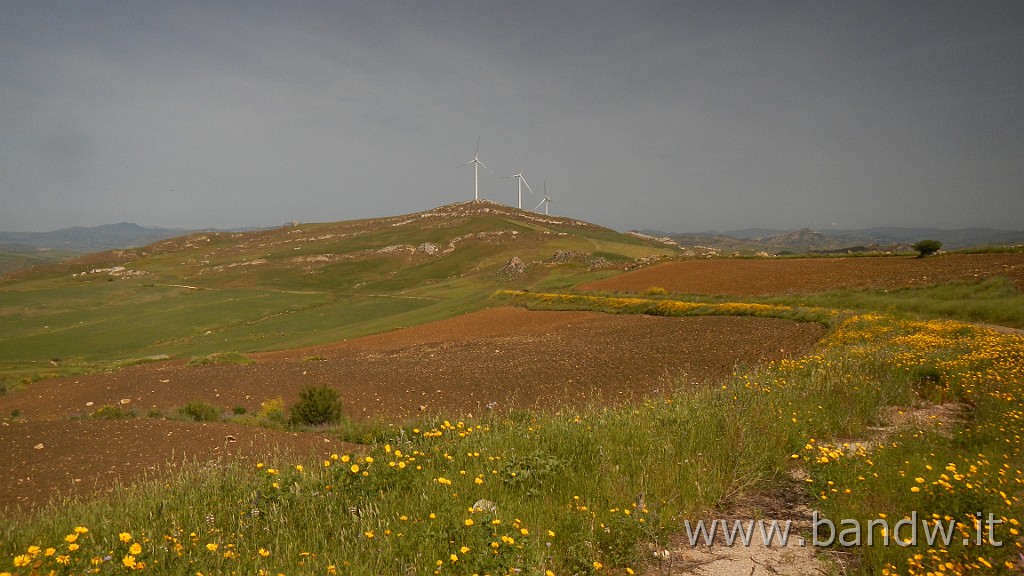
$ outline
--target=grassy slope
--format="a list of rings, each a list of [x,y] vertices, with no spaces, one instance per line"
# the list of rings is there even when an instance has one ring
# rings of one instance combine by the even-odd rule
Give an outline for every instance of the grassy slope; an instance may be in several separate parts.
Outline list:
[[[136,562],[157,573],[281,572],[288,573],[506,573],[517,568],[529,573],[621,573],[650,555],[642,543],[661,545],[679,523],[752,491],[771,489],[798,464],[809,472],[808,497],[832,518],[900,518],[910,513],[946,515],[967,526],[976,510],[993,511],[1004,521],[995,535],[1007,542],[1019,541],[1019,505],[1024,476],[1019,423],[1023,385],[1020,336],[1004,336],[953,323],[905,321],[882,314],[867,314],[846,320],[834,316],[834,332],[816,354],[804,359],[741,372],[725,383],[638,407],[543,416],[516,413],[470,423],[429,422],[402,430],[349,462],[307,463],[302,470],[285,459],[268,467],[199,469],[170,484],[157,482],[88,504],[49,509],[33,522],[0,522],[0,551],[21,574],[35,567],[60,569],[60,556],[82,570],[98,557],[100,573],[115,573]],[[610,244],[624,257],[647,248],[596,229],[570,237],[517,238],[511,251],[482,243],[468,252],[480,268],[377,264],[345,269],[362,280],[329,270],[313,280],[264,271],[211,278],[202,267],[260,258],[286,262],[294,245],[269,246],[275,236],[261,236],[249,252],[230,255],[238,244],[217,238],[197,253],[165,252],[139,262],[154,273],[145,280],[78,282],[41,278],[3,290],[3,319],[31,353],[55,342],[39,326],[59,327],[99,359],[135,338],[154,343],[131,350],[217,351],[234,342],[270,347],[393,328],[480,307],[494,286],[556,289],[605,272],[587,272],[578,263],[533,270],[516,283],[502,282],[489,274],[513,252],[527,261],[554,248],[607,252]],[[1017,548],[962,547],[954,546],[857,549],[863,573],[988,572],[989,564],[1011,568]],[[863,438],[879,422],[884,405],[959,398],[972,410],[951,439],[937,426],[896,435],[882,446],[846,451],[837,439]],[[926,300],[930,314],[941,299],[994,300],[1016,297],[985,284],[943,293],[831,295],[800,304],[886,309],[903,300]],[[723,313],[793,313],[747,305],[700,303],[693,308]],[[479,497],[498,503],[496,513],[468,512]],[[178,282],[223,289],[198,291],[154,285]],[[654,300],[635,309],[691,309]],[[75,525],[91,529],[78,535],[82,550],[69,549]],[[159,327],[172,316],[184,318],[179,326]],[[614,310],[620,303],[611,300],[595,307]],[[54,546],[54,556],[31,546]],[[92,341],[110,333],[113,344]]]
[[[13,252],[6,252],[0,251],[0,275],[31,266],[54,263],[74,257],[76,253],[55,250],[53,251]]]
[[[606,254],[619,261],[672,252],[668,248],[603,228],[566,219],[547,218],[487,203],[446,206],[430,213],[374,220],[304,225],[250,233],[204,233],[163,241],[141,249],[91,255],[56,265],[20,271],[0,281],[0,385],[105,367],[112,361],[162,354],[183,357],[226,351],[252,352],[324,343],[437,320],[488,306],[488,296],[497,288],[573,284],[588,273],[582,263],[547,263],[557,249]],[[514,255],[531,265],[525,274],[515,279],[494,275]],[[80,274],[117,265],[147,273],[139,277],[115,278],[106,273]],[[434,256],[411,251],[427,242],[438,247]]]

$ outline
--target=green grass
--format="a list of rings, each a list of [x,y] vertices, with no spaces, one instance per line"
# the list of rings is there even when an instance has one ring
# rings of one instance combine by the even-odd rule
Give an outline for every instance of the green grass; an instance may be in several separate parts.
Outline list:
[[[17,252],[0,252],[0,275],[31,266],[58,262],[72,257],[76,254],[70,252],[46,250],[47,251]]]
[[[472,421],[432,421],[407,425],[359,452],[311,462],[284,455],[259,465],[225,462],[187,467],[167,483],[164,479],[116,489],[110,497],[45,509],[30,519],[8,513],[0,523],[0,557],[24,555],[47,570],[61,553],[81,568],[98,556],[100,573],[118,572],[125,562],[143,562],[155,574],[251,572],[322,574],[335,570],[351,574],[456,573],[592,574],[640,567],[651,543],[658,550],[685,519],[713,516],[716,509],[746,495],[784,483],[792,467],[809,471],[808,498],[831,518],[899,517],[913,508],[921,514],[990,511],[1008,520],[995,535],[1010,542],[1009,519],[1019,522],[1019,486],[1024,481],[1019,428],[1010,424],[1022,408],[1021,340],[953,323],[913,322],[866,314],[843,321],[812,356],[740,372],[726,381],[678,391],[637,405],[545,415],[518,412]],[[934,366],[939,376],[932,389],[975,406],[968,423],[954,428],[954,439],[930,431],[902,433],[858,456],[845,453],[840,442],[869,437],[885,405],[908,405],[918,398],[920,366]],[[982,558],[994,565],[1015,559],[1014,548],[892,548],[859,550],[859,571],[877,574],[883,567],[902,574],[915,562],[934,569],[937,556],[966,572]],[[964,474],[951,494],[932,484],[951,462]],[[71,553],[65,538],[77,527],[89,528],[75,540],[82,548]],[[30,545],[55,547],[54,556],[28,554]],[[909,489],[918,484],[928,489],[919,496]]]
[[[488,294],[499,288],[551,282],[561,286],[596,276],[579,267],[531,265],[524,277],[508,281],[493,274],[514,255],[532,263],[549,259],[557,249],[608,253],[609,257],[626,258],[670,253],[663,247],[598,227],[563,226],[519,219],[492,211],[467,216],[416,219],[401,226],[372,221],[313,224],[242,234],[220,233],[199,234],[128,252],[128,256],[109,253],[6,277],[0,282],[0,387],[9,388],[46,377],[109,369],[132,359],[163,355],[175,358],[207,355],[228,349],[251,352],[321,344],[445,318],[489,306]],[[78,272],[117,263],[147,274],[134,279],[115,279],[102,275],[72,276]],[[425,242],[432,242],[443,250],[434,256],[378,253],[382,247],[394,245],[417,246]],[[295,258],[323,254],[352,257],[316,266]],[[76,358],[76,369],[48,366],[50,358]],[[454,243],[454,252],[443,252]]]
[[[1020,328],[1024,328],[1024,294],[1019,293],[1008,279],[1001,277],[994,277],[977,282],[948,284],[918,288],[908,288],[890,291],[878,290],[847,290],[817,295],[776,297],[762,299],[766,302],[772,303],[860,310],[877,310],[896,311],[925,317],[948,318],[970,322],[976,322]]]

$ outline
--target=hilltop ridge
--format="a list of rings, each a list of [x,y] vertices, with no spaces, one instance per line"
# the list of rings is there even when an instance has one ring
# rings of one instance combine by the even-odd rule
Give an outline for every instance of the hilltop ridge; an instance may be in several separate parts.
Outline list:
[[[0,290],[13,305],[1,319],[10,328],[0,339],[0,361],[69,357],[134,357],[277,349],[328,342],[436,320],[486,307],[495,289],[533,289],[572,285],[580,281],[598,279],[679,253],[676,248],[571,218],[538,214],[486,201],[443,205],[428,211],[380,218],[322,223],[296,223],[278,228],[245,232],[199,232],[162,240],[137,248],[98,252],[55,264],[37,265],[0,276]]]

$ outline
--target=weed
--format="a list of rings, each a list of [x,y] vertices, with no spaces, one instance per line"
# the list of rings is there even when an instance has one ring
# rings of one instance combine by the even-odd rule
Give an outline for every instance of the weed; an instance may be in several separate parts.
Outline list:
[[[135,358],[117,361],[112,364],[112,368],[121,368],[130,366],[146,364],[166,361],[170,359],[170,356],[166,354],[161,354],[157,355],[153,355],[140,358]]]
[[[262,402],[259,413],[259,418],[273,423],[280,424],[285,424],[285,404],[283,398],[274,398]]]
[[[135,418],[136,414],[131,410],[120,405],[109,405],[101,407],[90,414],[90,417],[94,419],[107,420],[118,420]]]
[[[188,366],[219,365],[241,365],[254,363],[254,361],[244,355],[237,352],[220,352],[201,357],[194,358],[188,362]]]
[[[342,418],[342,406],[337,390],[325,387],[308,387],[299,392],[299,401],[291,407],[291,424],[314,426],[337,423]]]
[[[183,407],[177,409],[177,414],[184,418],[199,422],[208,422],[219,421],[221,418],[221,412],[219,408],[202,402],[192,402]]]

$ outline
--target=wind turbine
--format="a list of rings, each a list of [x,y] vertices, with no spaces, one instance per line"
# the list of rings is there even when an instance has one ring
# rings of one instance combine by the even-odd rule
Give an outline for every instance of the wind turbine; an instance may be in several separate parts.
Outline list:
[[[522,186],[525,184],[531,194],[533,193],[532,189],[526,181],[522,174],[522,169],[520,172],[511,176],[503,178],[514,178],[518,179],[518,208],[522,210]]]
[[[539,204],[535,207],[534,211],[537,211],[541,205],[544,205],[545,211],[545,215],[549,215],[548,210],[548,205],[553,202],[553,201],[547,193],[546,188],[546,181],[544,181],[544,197]]]
[[[483,166],[487,171],[493,173],[478,159],[479,141],[479,136],[478,139],[474,159],[466,163],[459,166],[460,167],[472,164],[474,165],[474,200],[479,201],[478,174],[479,166]]]

